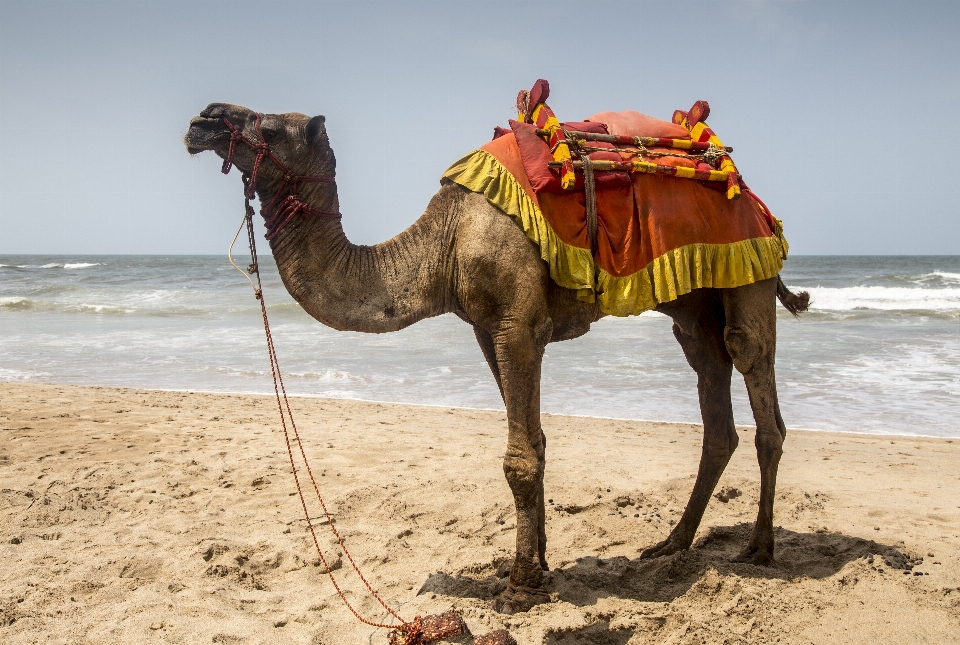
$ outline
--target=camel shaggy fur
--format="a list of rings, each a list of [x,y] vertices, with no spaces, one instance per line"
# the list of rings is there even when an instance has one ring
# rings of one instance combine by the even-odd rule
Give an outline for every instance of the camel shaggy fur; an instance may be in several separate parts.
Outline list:
[[[575,292],[557,286],[549,277],[547,266],[519,226],[481,196],[446,182],[414,224],[394,238],[371,247],[349,243],[338,218],[298,217],[269,242],[284,285],[296,301],[314,318],[333,329],[375,333],[394,332],[429,317],[451,312],[470,324],[500,390],[507,412],[508,433],[503,467],[516,507],[516,552],[506,589],[495,601],[495,609],[505,613],[521,612],[549,599],[543,588],[543,572],[547,569],[543,479],[546,443],[540,420],[540,370],[546,344],[583,336],[602,315],[597,305],[578,300]],[[778,277],[732,289],[698,289],[656,308],[673,319],[674,334],[697,378],[704,433],[699,472],[684,513],[665,540],[642,551],[642,558],[657,558],[689,548],[715,486],[738,443],[732,412],[730,386],[734,366],[744,377],[757,428],[756,444],[761,480],[759,511],[751,537],[736,560],[766,566],[774,561],[773,509],[776,477],[786,430],[778,405],[774,372],[777,297],[794,313],[806,309],[805,294],[790,295]],[[334,176],[336,164],[322,117],[288,113],[262,116],[261,134],[275,155],[298,176]],[[230,140],[225,118],[256,142],[255,112],[239,106],[214,103],[193,119],[183,141],[192,155],[209,149],[226,159]],[[305,183],[298,189],[302,200],[320,211],[340,211],[335,183]],[[262,203],[269,203],[284,179],[272,164],[263,162],[254,186]],[[235,165],[250,174],[256,154],[245,146],[236,146]]]

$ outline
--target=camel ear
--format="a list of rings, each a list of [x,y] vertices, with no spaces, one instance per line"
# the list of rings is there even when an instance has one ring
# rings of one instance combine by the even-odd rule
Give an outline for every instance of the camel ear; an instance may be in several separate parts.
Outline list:
[[[306,127],[306,135],[309,140],[314,141],[325,132],[324,124],[326,118],[322,115],[318,115],[310,119]]]

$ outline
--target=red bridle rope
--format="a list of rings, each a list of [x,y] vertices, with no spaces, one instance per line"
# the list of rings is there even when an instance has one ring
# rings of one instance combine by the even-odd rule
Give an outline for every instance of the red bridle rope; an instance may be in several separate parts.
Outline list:
[[[228,174],[233,166],[236,143],[240,142],[248,146],[256,155],[249,182],[246,182],[245,195],[247,199],[254,199],[256,182],[262,161],[267,157],[283,175],[281,184],[268,204],[262,206],[261,211],[267,231],[265,238],[271,240],[297,215],[305,216],[310,215],[340,219],[341,213],[321,210],[303,201],[298,192],[299,185],[305,182],[335,183],[335,176],[319,176],[293,175],[285,164],[272,152],[261,131],[261,114],[257,112],[255,126],[260,142],[255,142],[247,137],[224,116],[223,121],[231,133],[228,152],[222,166],[222,174]]]

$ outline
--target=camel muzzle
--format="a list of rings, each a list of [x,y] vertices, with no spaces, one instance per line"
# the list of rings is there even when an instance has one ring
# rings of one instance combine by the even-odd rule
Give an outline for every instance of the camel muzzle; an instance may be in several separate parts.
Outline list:
[[[214,150],[218,144],[225,143],[229,133],[221,119],[201,116],[191,118],[188,130],[184,136],[184,143],[189,154],[193,155],[209,150]]]

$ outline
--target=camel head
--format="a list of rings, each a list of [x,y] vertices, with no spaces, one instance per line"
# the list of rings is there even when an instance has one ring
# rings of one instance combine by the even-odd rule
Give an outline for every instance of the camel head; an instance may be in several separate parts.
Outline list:
[[[290,175],[311,176],[334,176],[336,162],[325,130],[325,117],[321,115],[311,118],[299,113],[263,114],[257,128],[257,113],[244,107],[222,103],[212,103],[190,121],[190,126],[184,137],[184,143],[190,155],[210,150],[227,161],[231,145],[231,130],[228,122],[254,144],[267,143],[270,151],[288,168]],[[256,174],[256,190],[262,194],[275,192],[285,179],[282,171],[265,157]],[[257,153],[247,145],[235,140],[231,162],[245,174],[253,174]],[[307,190],[316,188],[312,184]]]

